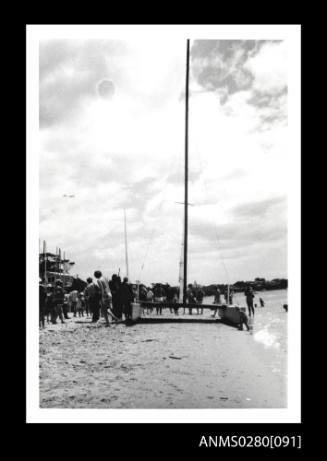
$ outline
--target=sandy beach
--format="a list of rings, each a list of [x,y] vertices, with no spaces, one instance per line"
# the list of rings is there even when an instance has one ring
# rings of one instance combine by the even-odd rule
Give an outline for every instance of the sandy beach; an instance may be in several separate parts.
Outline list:
[[[129,327],[119,324],[106,329],[102,320],[97,324],[91,324],[89,318],[67,320],[65,324],[47,325],[40,333],[40,407],[45,408],[279,408],[287,406],[286,385],[286,361],[279,359],[278,367],[273,351],[254,340],[255,332],[240,331],[233,327],[220,323],[173,323],[139,324]]]

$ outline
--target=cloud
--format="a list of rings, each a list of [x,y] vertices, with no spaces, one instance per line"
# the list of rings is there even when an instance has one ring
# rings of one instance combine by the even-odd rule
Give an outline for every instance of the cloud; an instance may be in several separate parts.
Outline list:
[[[260,216],[262,217],[264,214],[271,213],[273,208],[278,207],[276,206],[285,208],[286,204],[286,199],[283,195],[282,197],[276,197],[261,201],[257,202],[247,203],[242,204],[235,207],[231,210],[231,214],[236,218],[247,218],[256,219]]]
[[[79,116],[82,108],[91,100],[97,97],[98,84],[102,86],[99,94],[103,95],[104,90],[108,95],[108,82],[119,84],[122,79],[122,69],[118,57],[126,53],[124,42],[96,40],[92,41],[80,41],[52,40],[40,42],[39,74],[40,78],[40,127],[44,128],[67,121]],[[111,95],[114,88],[111,86]]]
[[[215,91],[219,94],[222,105],[227,102],[229,96],[239,91],[246,90],[252,86],[254,78],[253,73],[244,65],[250,57],[256,54],[262,45],[262,42],[251,40],[196,40],[193,45],[191,52],[193,74],[198,84],[211,91]]]
[[[232,95],[241,92],[249,92],[247,103],[254,106],[259,112],[259,121],[256,129],[265,130],[277,122],[284,123],[287,117],[286,97],[287,93],[287,51],[285,42],[279,41],[227,40],[196,40],[192,48],[192,69],[197,84],[201,87],[214,92],[218,95],[225,114],[230,115],[236,114],[231,106],[226,104]]]
[[[76,261],[75,271],[84,277],[97,268],[109,275],[124,267],[124,230],[123,207],[127,213],[130,272],[132,279],[139,278],[143,262],[142,278],[146,283],[161,280],[177,283],[183,224],[183,206],[174,202],[184,202],[184,100],[178,100],[185,83],[185,43],[160,42],[70,41],[41,42],[40,53],[40,237],[46,239],[50,247],[59,246]],[[230,273],[236,279],[275,271],[277,276],[285,274],[286,266],[286,199],[288,178],[284,160],[288,154],[285,118],[287,114],[287,91],[281,77],[284,61],[281,43],[246,41],[196,41],[192,47],[189,150],[189,201],[195,205],[189,208],[189,276],[205,283],[226,279],[224,271],[217,268],[218,258],[223,257]],[[264,73],[268,53],[272,68],[276,69],[276,78]],[[73,193],[73,199],[62,197]]]
[[[214,219],[210,220],[195,215],[190,222],[189,227],[190,242],[189,246],[192,257],[198,257],[195,255],[210,255],[215,252],[219,251],[219,258],[225,260],[246,258],[253,252],[257,253],[258,260],[260,260],[260,255],[264,255],[268,248],[275,246],[279,247],[286,244],[287,238],[287,213],[285,197],[276,197],[258,202],[244,203],[233,208],[230,212],[229,220],[223,223],[217,223]]]
[[[258,92],[265,94],[275,94],[280,93],[283,89],[287,87],[287,46],[285,41],[279,41],[275,41],[261,42],[261,46],[259,52],[249,57],[249,59],[244,63],[244,67],[253,74],[254,78],[253,83],[253,89]]]

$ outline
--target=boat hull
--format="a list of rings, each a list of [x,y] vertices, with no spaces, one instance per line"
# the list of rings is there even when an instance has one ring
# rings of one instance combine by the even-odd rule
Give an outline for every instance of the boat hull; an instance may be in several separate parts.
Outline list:
[[[218,312],[219,316],[222,320],[235,325],[240,325],[241,321],[241,312],[246,312],[246,308],[232,305],[228,306],[224,305],[219,307],[218,308]]]

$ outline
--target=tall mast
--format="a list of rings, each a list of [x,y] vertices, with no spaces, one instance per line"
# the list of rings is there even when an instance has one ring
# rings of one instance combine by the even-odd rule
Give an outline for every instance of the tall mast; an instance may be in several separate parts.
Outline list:
[[[183,301],[183,291],[184,287],[183,278],[184,271],[183,267],[184,247],[184,228],[183,231],[182,236],[181,251],[179,267],[179,302],[182,303]]]
[[[126,272],[126,276],[129,277],[128,259],[128,255],[127,240],[127,236],[126,219],[126,211],[124,208],[124,227],[125,245],[125,258]]]
[[[191,42],[187,38],[186,68],[186,76],[185,99],[185,173],[184,177],[185,181],[184,208],[184,269],[183,292],[183,304],[185,308],[186,302],[187,278],[187,269],[188,231],[188,116],[189,94],[189,42]]]

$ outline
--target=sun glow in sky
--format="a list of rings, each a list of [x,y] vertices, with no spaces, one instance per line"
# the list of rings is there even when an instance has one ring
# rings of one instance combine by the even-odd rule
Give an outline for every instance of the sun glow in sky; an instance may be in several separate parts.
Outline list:
[[[128,229],[130,280],[139,279],[147,284],[159,281],[177,285],[181,250],[183,207],[175,202],[183,200],[184,109],[186,45],[184,40],[124,40],[52,40],[40,42],[40,238],[47,241],[49,252],[59,246],[76,264],[73,271],[84,278],[99,269],[109,276],[118,271],[125,272],[123,210],[126,209]],[[189,208],[189,281],[203,284],[233,282],[252,279],[258,275],[268,278],[287,277],[287,158],[289,154],[287,132],[287,47],[284,41],[224,40],[196,40],[191,42],[189,169],[189,202],[195,205]],[[64,194],[74,194],[71,199]]]

